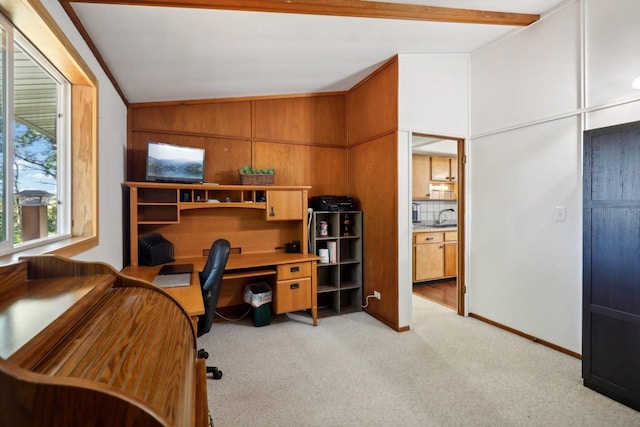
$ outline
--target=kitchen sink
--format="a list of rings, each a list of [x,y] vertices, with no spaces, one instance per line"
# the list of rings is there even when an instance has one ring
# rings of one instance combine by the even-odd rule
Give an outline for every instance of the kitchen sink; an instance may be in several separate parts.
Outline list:
[[[432,227],[439,228],[456,227],[457,227],[457,223],[450,223],[446,222],[441,224],[436,224],[432,225]]]

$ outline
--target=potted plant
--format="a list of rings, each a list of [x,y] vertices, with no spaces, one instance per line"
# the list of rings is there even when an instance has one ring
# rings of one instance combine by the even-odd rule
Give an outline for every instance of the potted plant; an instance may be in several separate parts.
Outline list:
[[[242,185],[272,185],[274,181],[275,175],[275,169],[270,169],[264,168],[262,169],[252,168],[249,166],[244,166],[239,169],[239,173]]]

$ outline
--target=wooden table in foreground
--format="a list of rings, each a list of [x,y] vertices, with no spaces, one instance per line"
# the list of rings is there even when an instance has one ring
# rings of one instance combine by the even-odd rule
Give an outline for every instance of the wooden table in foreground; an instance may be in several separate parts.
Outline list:
[[[311,254],[273,252],[254,254],[231,254],[228,259],[218,302],[218,307],[227,307],[244,304],[244,288],[246,284],[258,281],[266,281],[273,288],[273,311],[278,314],[310,309],[314,326],[317,326],[317,264],[318,256]],[[175,264],[193,263],[194,267],[190,287],[168,287],[163,289],[177,300],[191,316],[193,321],[197,322],[197,316],[204,313],[204,308],[198,274],[204,266],[206,257],[176,259]],[[123,268],[122,274],[152,282],[162,266],[140,266]]]
[[[161,289],[146,282],[122,275],[106,264],[71,260],[51,255],[23,258],[20,262],[0,267],[0,426],[86,426],[109,425],[128,427],[204,427],[209,425],[205,359],[198,359],[196,334],[187,311]]]

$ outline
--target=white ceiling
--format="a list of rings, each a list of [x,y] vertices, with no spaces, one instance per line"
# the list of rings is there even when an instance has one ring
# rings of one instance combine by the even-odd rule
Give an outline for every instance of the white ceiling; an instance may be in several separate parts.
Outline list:
[[[90,36],[128,101],[132,103],[162,101],[338,91],[348,90],[382,63],[397,54],[470,53],[518,28],[510,26],[449,23],[400,20],[219,10],[83,3],[70,3]],[[392,2],[496,11],[542,14],[567,0],[431,0],[399,1]]]

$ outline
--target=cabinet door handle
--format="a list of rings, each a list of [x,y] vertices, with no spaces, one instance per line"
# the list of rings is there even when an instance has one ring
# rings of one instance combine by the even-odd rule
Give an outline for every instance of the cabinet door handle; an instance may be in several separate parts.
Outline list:
[[[428,241],[434,240],[434,237],[429,237],[425,239]]]
[[[438,247],[440,248],[438,249],[442,249],[445,247],[442,245]]]
[[[300,288],[299,287],[299,283],[294,283],[290,285],[290,289],[292,290]]]
[[[269,216],[271,216],[271,217],[275,216],[274,207],[270,207],[270,211]]]
[[[290,268],[290,272],[298,272],[300,271],[300,267],[299,266],[295,266]]]

